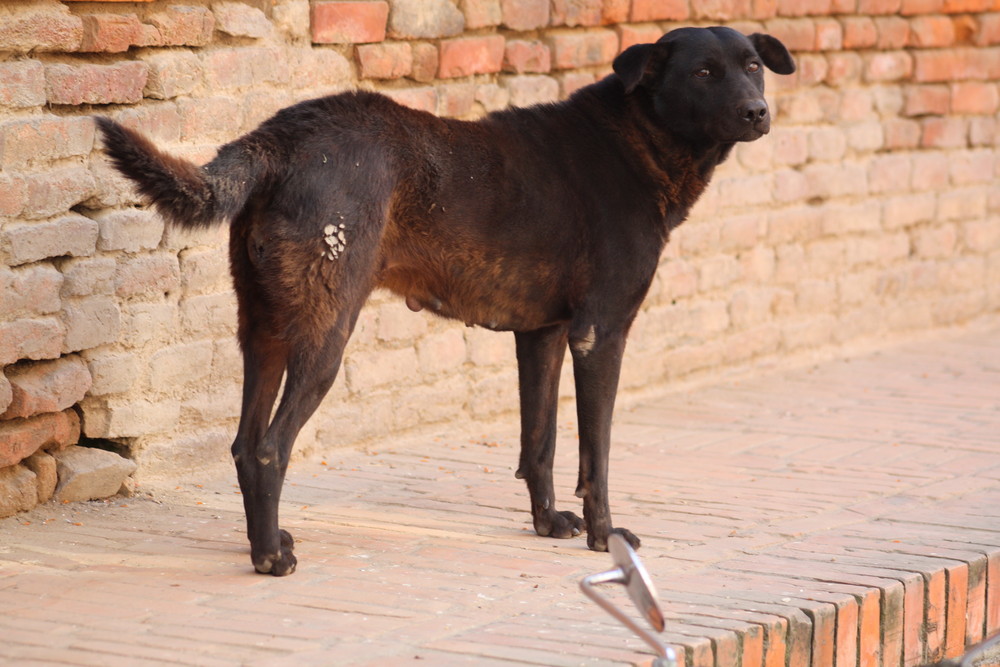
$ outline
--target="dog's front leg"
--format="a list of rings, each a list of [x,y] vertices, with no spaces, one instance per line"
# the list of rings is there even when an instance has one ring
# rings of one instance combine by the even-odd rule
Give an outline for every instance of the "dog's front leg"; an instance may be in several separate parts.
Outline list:
[[[534,528],[539,535],[563,538],[579,535],[583,528],[583,521],[573,512],[556,510],[553,480],[553,463],[556,440],[557,407],[560,372],[568,340],[568,328],[564,325],[556,325],[535,331],[515,333],[518,366],[521,413],[521,449],[519,465],[516,476],[526,480],[529,491]]]
[[[606,551],[608,536],[613,532],[621,534],[633,548],[638,548],[640,540],[626,529],[612,527],[608,495],[608,469],[611,424],[626,336],[626,330],[608,332],[598,331],[593,324],[574,326],[570,335],[570,348],[572,353],[579,429],[580,465],[576,495],[583,499],[585,524],[588,534],[588,546],[594,551]]]

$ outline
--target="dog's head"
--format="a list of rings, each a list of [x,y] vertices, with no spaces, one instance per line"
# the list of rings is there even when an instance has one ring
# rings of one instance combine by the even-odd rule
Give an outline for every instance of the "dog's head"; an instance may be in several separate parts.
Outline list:
[[[769,35],[758,33],[747,36],[726,27],[684,28],[671,31],[652,44],[635,45],[627,49],[614,60],[613,67],[628,94],[648,94],[659,123],[672,132],[691,141],[725,143],[755,140],[770,130],[770,113],[764,97],[764,66],[779,74],[790,74],[795,71],[795,64],[785,46],[777,39]]]

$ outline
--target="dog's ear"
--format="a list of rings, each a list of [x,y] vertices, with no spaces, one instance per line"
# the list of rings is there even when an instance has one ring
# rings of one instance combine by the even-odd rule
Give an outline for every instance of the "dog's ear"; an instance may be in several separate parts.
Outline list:
[[[750,41],[766,66],[776,73],[784,75],[792,74],[797,69],[789,52],[780,40],[772,36],[760,33],[754,33],[749,36]]]
[[[669,49],[665,44],[658,43],[654,44],[639,44],[631,46],[615,58],[612,65],[615,73],[623,83],[626,94],[633,92],[648,74],[656,70],[667,58]]]

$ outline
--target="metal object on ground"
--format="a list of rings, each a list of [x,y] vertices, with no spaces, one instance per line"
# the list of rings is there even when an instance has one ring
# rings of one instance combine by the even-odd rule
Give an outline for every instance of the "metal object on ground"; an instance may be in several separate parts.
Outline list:
[[[651,579],[635,552],[619,534],[610,534],[608,541],[608,548],[616,568],[611,570],[587,576],[580,583],[581,591],[616,619],[635,633],[654,649],[658,657],[653,663],[653,667],[677,667],[676,651],[661,642],[650,632],[638,624],[610,601],[596,590],[595,586],[602,584],[620,584],[625,586],[627,593],[642,615],[656,631],[662,632],[665,624],[663,615],[660,609],[655,588]]]

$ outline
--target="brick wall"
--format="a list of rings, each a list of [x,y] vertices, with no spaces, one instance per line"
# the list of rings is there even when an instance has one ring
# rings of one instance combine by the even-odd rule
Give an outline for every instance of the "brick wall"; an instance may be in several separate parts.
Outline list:
[[[787,355],[959,323],[1000,309],[1000,85],[1000,0],[305,0],[98,2],[0,1],[0,442],[0,490],[30,500],[34,471],[49,468],[49,453],[85,438],[120,447],[148,473],[224,457],[238,418],[240,363],[234,339],[235,309],[226,271],[225,230],[194,234],[166,230],[100,157],[90,114],[107,114],[140,129],[176,153],[205,161],[220,142],[234,139],[289,102],[360,86],[384,91],[406,105],[467,119],[505,106],[556,100],[606,74],[617,52],[680,25],[726,23],[744,31],[770,31],[794,50],[800,68],[796,76],[768,80],[775,127],[769,138],[736,149],[687,223],[676,232],[630,342],[623,379],[626,391]],[[517,409],[512,338],[416,314],[386,294],[376,293],[362,315],[338,383],[298,441],[304,451],[375,439],[424,425],[458,421],[460,430]]]

